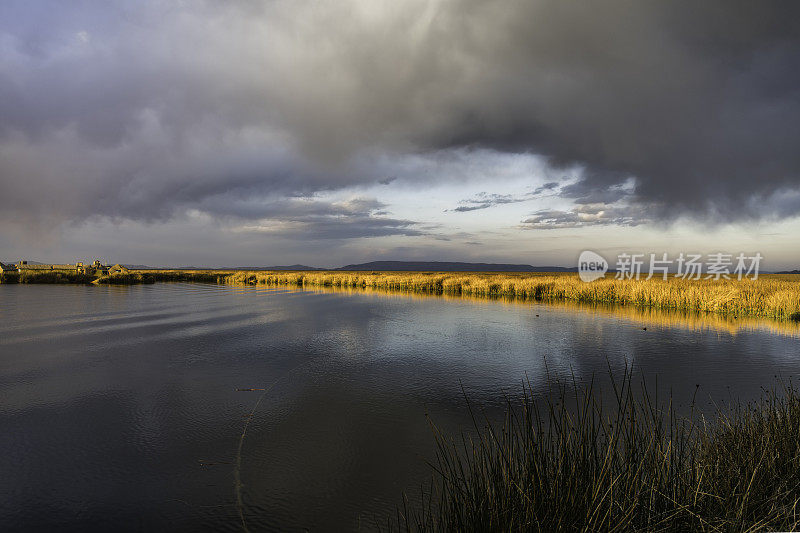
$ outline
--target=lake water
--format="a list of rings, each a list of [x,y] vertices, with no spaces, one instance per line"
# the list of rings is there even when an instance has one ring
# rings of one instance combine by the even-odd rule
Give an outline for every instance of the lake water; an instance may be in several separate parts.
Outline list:
[[[797,324],[752,321],[567,306],[354,292],[310,291],[189,284],[160,284],[128,287],[0,285],[0,530],[242,530],[240,511],[249,530],[368,530],[385,521],[407,491],[414,497],[421,483],[430,478],[434,443],[426,415],[448,432],[470,427],[464,396],[490,418],[500,411],[506,395],[519,395],[524,378],[538,391],[554,378],[586,380],[633,365],[635,373],[680,399],[689,399],[699,384],[698,403],[705,405],[731,398],[751,399],[781,376],[800,375],[800,335]]]

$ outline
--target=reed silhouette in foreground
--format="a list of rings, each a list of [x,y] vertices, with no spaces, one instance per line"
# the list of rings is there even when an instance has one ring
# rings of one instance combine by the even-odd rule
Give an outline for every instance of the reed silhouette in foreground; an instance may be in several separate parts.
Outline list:
[[[634,392],[629,373],[614,385],[613,405],[603,405],[600,395],[590,385],[581,392],[568,393],[566,387],[558,387],[548,400],[535,401],[528,385],[520,402],[509,402],[502,425],[476,425],[473,437],[451,438],[434,427],[438,450],[433,481],[423,489],[421,507],[414,508],[406,498],[390,529],[409,531],[725,531],[796,530],[800,522],[800,397],[792,385],[766,392],[758,402],[717,411],[710,419],[694,414],[678,417],[670,402],[660,405],[644,392]]]

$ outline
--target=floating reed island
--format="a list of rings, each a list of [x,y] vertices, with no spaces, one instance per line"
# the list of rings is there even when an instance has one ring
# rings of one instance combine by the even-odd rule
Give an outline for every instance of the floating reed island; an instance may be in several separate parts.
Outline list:
[[[555,274],[541,273],[462,273],[410,272],[274,272],[236,272],[224,278],[227,283],[278,286],[355,288],[430,294],[445,294],[489,298],[501,297],[529,301],[570,301],[586,303],[600,303],[697,312],[706,312],[785,319],[800,319],[800,275],[766,275],[756,279],[689,280],[673,277],[664,280],[659,278],[617,280],[610,276],[588,283],[584,282],[574,273]]]
[[[388,527],[394,531],[542,531],[796,531],[800,525],[800,398],[792,384],[766,392],[758,402],[722,408],[708,417],[700,416],[692,409],[689,415],[676,415],[671,399],[660,404],[644,391],[634,391],[629,378],[615,385],[611,403],[590,386],[581,390],[556,385],[544,399],[536,400],[529,386],[520,401],[509,402],[502,424],[483,423],[473,412],[474,429],[470,436],[449,436],[433,427],[438,450],[430,483],[422,487],[421,503],[411,504],[407,497]]]

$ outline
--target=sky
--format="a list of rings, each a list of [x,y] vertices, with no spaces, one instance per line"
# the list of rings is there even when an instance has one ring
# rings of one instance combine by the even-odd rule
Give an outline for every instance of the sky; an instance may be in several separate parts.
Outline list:
[[[619,253],[761,253],[767,270],[800,267],[800,2],[780,1],[465,0],[207,1],[200,0],[5,0],[0,3],[0,260],[71,262],[98,257],[110,262],[159,266],[259,266],[299,264],[330,267],[375,260],[472,261],[574,266],[581,250],[594,250],[613,260]]]

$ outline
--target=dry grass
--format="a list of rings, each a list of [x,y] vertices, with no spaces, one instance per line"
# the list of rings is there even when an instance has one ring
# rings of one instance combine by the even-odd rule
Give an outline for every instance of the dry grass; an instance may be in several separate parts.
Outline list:
[[[221,284],[226,282],[226,278],[231,272],[213,271],[158,270],[143,270],[141,271],[132,271],[125,273],[111,275],[98,278],[94,283],[101,284],[123,285],[132,284],[145,284],[159,282],[184,282],[217,283]]]
[[[402,292],[457,295],[477,297],[502,297],[523,300],[588,302],[676,310],[777,318],[782,319],[800,318],[800,276],[762,276],[757,280],[685,280],[678,278],[642,280],[616,280],[609,277],[589,283],[582,282],[576,274],[545,274],[394,272],[237,272],[225,278],[227,283],[374,289]]]
[[[28,272],[16,273],[0,274],[0,283],[46,284],[77,284],[90,283],[95,277],[75,272],[55,271],[26,271]]]
[[[524,301],[575,302],[690,312],[713,313],[735,317],[742,316],[800,320],[800,275],[763,275],[757,280],[685,280],[677,278],[643,280],[616,280],[610,277],[585,284],[574,273],[470,273],[402,272],[283,271],[149,270],[99,278],[95,283],[108,284],[128,284],[178,281],[315,288],[334,288],[482,298],[501,298]],[[85,283],[93,280],[84,276],[44,274],[19,276],[19,283]],[[15,282],[16,277],[5,281]]]

